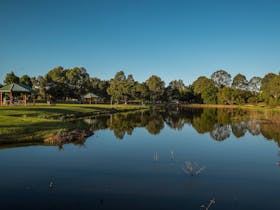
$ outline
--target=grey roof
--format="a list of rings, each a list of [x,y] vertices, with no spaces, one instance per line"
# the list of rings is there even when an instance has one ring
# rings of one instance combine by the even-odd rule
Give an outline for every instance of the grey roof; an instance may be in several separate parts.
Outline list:
[[[23,84],[17,84],[13,83],[13,84],[8,85],[1,88],[0,87],[0,92],[16,92],[31,93],[37,93],[36,91],[29,87]]]
[[[83,94],[83,98],[98,98],[100,97],[93,93],[88,93],[84,95]]]

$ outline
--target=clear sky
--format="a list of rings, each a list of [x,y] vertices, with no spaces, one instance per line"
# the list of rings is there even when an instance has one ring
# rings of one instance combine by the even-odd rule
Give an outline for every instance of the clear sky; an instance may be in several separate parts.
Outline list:
[[[102,0],[77,1],[65,0],[0,0],[0,82],[2,82],[6,74],[12,70],[19,76],[26,74],[32,76],[45,75],[48,71],[57,66],[68,68],[77,66],[86,68],[91,77],[98,77],[102,79],[112,78],[117,71],[124,70],[126,74],[132,74],[137,81],[145,81],[150,75],[155,74],[159,76],[167,83],[174,79],[182,79],[186,84],[190,84],[200,75],[210,76],[215,70],[224,69],[234,76],[238,73],[246,74],[248,80],[253,76],[263,76],[269,72],[279,73],[280,67],[280,0],[251,1],[245,0],[186,0],[182,1],[170,0]]]

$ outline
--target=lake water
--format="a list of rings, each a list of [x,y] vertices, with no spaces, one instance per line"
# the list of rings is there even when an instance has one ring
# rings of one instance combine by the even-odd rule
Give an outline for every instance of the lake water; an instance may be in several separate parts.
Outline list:
[[[280,200],[278,194],[280,183],[279,151],[280,127],[278,116],[272,113],[262,113],[237,110],[221,109],[188,109],[163,112],[153,111],[112,115],[93,119],[84,119],[95,133],[82,144],[66,144],[60,147],[54,146],[37,146],[19,147],[0,150],[0,197],[1,209],[132,209],[205,209],[212,199],[216,201],[208,209],[255,209],[280,209]]]

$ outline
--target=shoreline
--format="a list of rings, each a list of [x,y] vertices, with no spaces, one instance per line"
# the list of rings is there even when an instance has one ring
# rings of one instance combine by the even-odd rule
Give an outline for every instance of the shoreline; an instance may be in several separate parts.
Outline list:
[[[128,105],[90,105],[86,104],[80,105],[58,104],[54,106],[45,105],[23,106],[11,106],[0,107],[0,145],[19,144],[27,144],[31,143],[44,144],[51,144],[56,145],[60,142],[51,141],[53,136],[57,136],[61,131],[68,132],[78,129],[82,130],[86,129],[87,125],[82,123],[76,125],[74,122],[83,118],[90,117],[96,117],[104,115],[125,112],[145,110],[149,108],[148,106]]]
[[[214,104],[181,104],[180,107],[197,108],[218,108],[235,109],[247,109],[259,111],[279,111],[280,113],[280,107],[278,106],[274,107],[268,106],[262,104],[258,105],[249,104],[237,105],[232,105]]]

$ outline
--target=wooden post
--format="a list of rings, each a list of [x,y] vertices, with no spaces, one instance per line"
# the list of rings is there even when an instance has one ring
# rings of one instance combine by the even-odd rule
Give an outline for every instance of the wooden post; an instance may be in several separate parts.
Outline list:
[[[1,91],[0,93],[0,106],[4,105],[3,104],[3,96]]]
[[[26,106],[27,102],[27,98],[25,94],[24,96],[24,106]]]
[[[10,92],[10,105],[11,107],[13,103],[13,99],[12,92]]]

